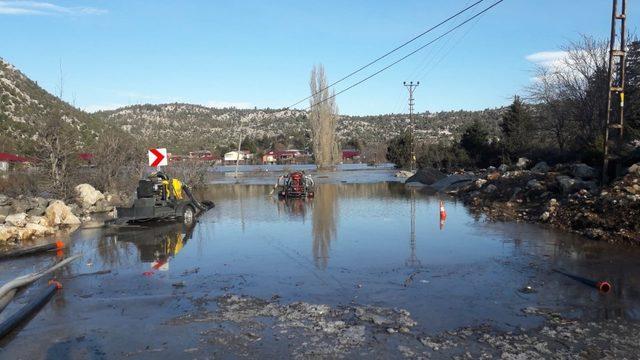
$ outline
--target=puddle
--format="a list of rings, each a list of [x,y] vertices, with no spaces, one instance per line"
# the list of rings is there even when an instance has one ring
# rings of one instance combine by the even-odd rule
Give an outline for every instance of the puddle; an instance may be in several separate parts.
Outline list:
[[[153,358],[156,350],[184,357],[202,346],[202,334],[216,334],[217,323],[174,320],[217,311],[216,299],[227,294],[237,294],[257,299],[277,299],[280,311],[295,302],[325,304],[337,308],[354,305],[407,310],[417,323],[412,330],[425,335],[484,323],[505,331],[541,325],[542,316],[525,316],[522,310],[530,307],[549,308],[567,316],[588,320],[615,319],[637,321],[640,317],[640,276],[637,264],[639,250],[591,242],[532,224],[488,223],[470,214],[462,204],[392,182],[351,184],[336,182],[319,184],[314,199],[282,201],[268,195],[272,186],[255,184],[214,184],[201,195],[216,201],[216,208],[201,216],[193,228],[167,223],[117,229],[84,229],[71,235],[71,253],[84,253],[83,259],[57,274],[66,287],[21,332],[0,343],[6,357],[37,358],[64,354],[70,358],[139,356]],[[0,263],[0,278],[2,282],[47,264],[50,258],[43,256]],[[551,271],[553,267],[592,279],[606,279],[614,285],[611,293],[604,295],[581,283]],[[273,339],[261,341],[259,353],[286,354],[286,346]],[[0,321],[37,290],[39,282],[18,297],[18,301],[0,315]],[[444,200],[447,217],[442,223],[438,201]],[[258,335],[253,334],[242,341],[253,345]],[[218,340],[212,346],[216,349],[225,349]],[[73,273],[88,275],[70,278]]]

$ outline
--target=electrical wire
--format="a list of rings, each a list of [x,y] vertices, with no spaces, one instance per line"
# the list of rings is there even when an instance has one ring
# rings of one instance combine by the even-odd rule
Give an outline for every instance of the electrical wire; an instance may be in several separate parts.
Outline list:
[[[432,71],[436,69],[455,49],[466,37],[475,27],[478,24],[482,17],[478,17],[469,27],[459,38],[455,40],[453,44],[436,62],[431,64],[428,66],[422,67],[417,78],[422,81],[426,80],[428,75],[430,75]]]
[[[379,74],[411,56],[442,38],[488,11],[504,1],[505,0],[499,0],[488,7],[464,21],[427,43],[388,65],[361,80],[334,94],[305,108],[306,111],[318,105],[330,100],[343,93],[357,86]],[[304,100],[311,98],[314,95],[311,95]],[[328,85],[325,89],[329,87]]]
[[[428,29],[402,44],[391,50],[381,56],[334,82],[320,89],[311,95],[294,103],[286,108],[287,109],[291,108],[311,98],[315,95],[338,84],[383,59],[404,47],[441,26],[479,4],[486,0],[479,0],[474,3],[459,11],[453,15]]]

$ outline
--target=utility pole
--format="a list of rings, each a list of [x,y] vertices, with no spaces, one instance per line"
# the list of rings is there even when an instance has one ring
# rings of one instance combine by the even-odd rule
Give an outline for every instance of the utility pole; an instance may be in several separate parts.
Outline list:
[[[413,112],[415,104],[413,94],[416,88],[420,85],[419,80],[415,85],[412,81],[408,83],[406,81],[402,84],[409,90],[409,119],[411,130],[412,143],[411,160],[411,170],[413,171],[415,168],[416,157],[415,156],[415,143],[414,145],[415,138],[414,134],[415,128],[413,121]]]
[[[609,86],[604,148],[604,157],[602,173],[602,180],[603,184],[608,183],[608,178],[610,163],[612,160],[614,167],[613,172],[615,177],[621,173],[620,149],[623,143],[624,111],[624,96],[626,53],[626,0],[621,0],[621,9],[618,11],[619,0],[613,0],[608,74],[609,78]],[[616,41],[619,32],[619,42]]]

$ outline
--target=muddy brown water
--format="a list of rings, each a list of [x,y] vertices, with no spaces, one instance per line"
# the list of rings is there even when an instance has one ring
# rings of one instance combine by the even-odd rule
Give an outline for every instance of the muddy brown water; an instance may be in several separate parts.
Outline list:
[[[201,335],[222,325],[210,322],[169,323],[171,319],[205,308],[212,311],[216,303],[209,300],[226,293],[249,295],[265,299],[277,297],[282,304],[298,301],[335,306],[354,304],[406,309],[417,322],[416,333],[434,334],[468,325],[489,324],[504,331],[539,326],[543,319],[523,314],[522,309],[530,306],[547,307],[574,318],[597,321],[613,318],[636,322],[640,317],[640,269],[637,265],[639,250],[592,242],[537,225],[514,223],[488,223],[451,198],[434,196],[396,182],[376,182],[365,176],[365,183],[354,184],[337,181],[319,184],[314,199],[282,201],[268,195],[272,187],[259,184],[215,184],[199,195],[216,200],[216,208],[202,215],[191,229],[170,222],[118,229],[80,229],[67,238],[70,253],[82,253],[84,258],[56,274],[65,287],[31,321],[0,343],[0,358],[154,358],[159,357],[200,358],[208,352],[234,355],[234,347],[203,342]],[[0,262],[1,283],[52,263],[54,255],[50,254]],[[550,270],[555,268],[593,279],[607,279],[613,284],[613,291],[606,295]],[[45,285],[43,280],[24,290],[0,316],[2,321]],[[285,346],[265,341],[255,345],[257,354],[283,356],[289,353]],[[444,199],[447,219],[440,222],[439,202]],[[109,274],[73,276],[110,269]],[[530,285],[534,292],[518,291]]]

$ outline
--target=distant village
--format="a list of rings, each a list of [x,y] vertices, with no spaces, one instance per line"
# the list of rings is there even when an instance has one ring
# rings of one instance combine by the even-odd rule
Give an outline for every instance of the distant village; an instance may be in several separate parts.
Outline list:
[[[185,155],[175,154],[168,153],[169,162],[194,161],[200,161],[209,163],[211,165],[234,165],[238,163],[245,165],[301,164],[313,163],[313,154],[305,151],[294,149],[286,150],[272,150],[265,153],[256,155],[248,150],[234,151],[226,152],[222,157],[208,150],[192,151]],[[0,170],[5,172],[14,169],[32,166],[38,163],[37,159],[22,156],[10,153],[0,152]],[[342,163],[357,163],[361,162],[361,152],[354,149],[346,149],[342,151]],[[84,165],[92,167],[94,155],[90,153],[80,153],[77,160]]]
[[[265,153],[260,157],[248,150],[232,151],[227,152],[221,157],[208,150],[190,152],[186,155],[169,154],[169,161],[174,161],[197,160],[210,162],[214,165],[231,165],[239,162],[242,164],[266,165],[279,164],[304,164],[313,162],[313,154],[300,150],[292,149],[286,150],[271,150]],[[343,162],[360,162],[361,155],[360,151],[349,149],[342,151],[342,158]]]

